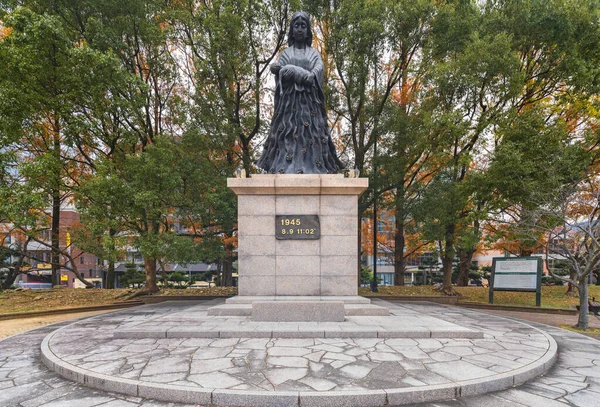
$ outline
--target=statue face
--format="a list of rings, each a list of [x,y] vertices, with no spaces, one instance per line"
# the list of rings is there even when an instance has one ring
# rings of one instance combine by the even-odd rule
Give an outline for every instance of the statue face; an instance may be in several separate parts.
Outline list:
[[[306,41],[308,27],[306,22],[302,19],[297,19],[297,20],[293,22],[293,35],[294,39],[297,44],[302,44]]]

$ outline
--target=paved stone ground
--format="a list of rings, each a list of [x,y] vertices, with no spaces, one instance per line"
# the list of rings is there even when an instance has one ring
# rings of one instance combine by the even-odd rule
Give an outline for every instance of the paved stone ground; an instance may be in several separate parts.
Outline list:
[[[172,338],[116,339],[112,336],[124,326],[138,325],[140,321],[151,321],[162,326],[193,325],[197,320],[205,321],[197,305],[188,307],[185,311],[173,312],[185,306],[174,303],[103,315],[80,322],[57,332],[49,341],[49,348],[56,357],[76,367],[96,373],[149,383],[160,383],[197,388],[260,391],[323,391],[374,390],[441,385],[488,377],[526,367],[544,356],[551,347],[550,341],[538,330],[497,317],[476,321],[471,318],[471,311],[425,304],[390,304],[382,301],[411,324],[418,324],[419,315],[436,315],[440,318],[422,317],[426,324],[437,323],[443,327],[467,327],[484,333],[485,339],[441,338],[243,338]],[[387,318],[389,323],[403,324],[398,317],[353,317],[374,325]],[[244,317],[208,317],[209,321],[220,320],[236,326],[244,321]]]
[[[578,334],[538,324],[533,324],[549,333],[557,340],[559,348],[559,361],[546,375],[532,380],[524,385],[504,391],[447,402],[419,405],[419,407],[450,407],[465,406],[518,407],[522,406],[535,407],[573,406],[584,407],[600,406],[600,342]],[[46,335],[66,323],[57,325],[44,327],[0,341],[0,405],[29,407],[46,406],[184,406],[180,404],[158,402],[92,390],[63,379],[46,369],[39,359],[39,344]],[[490,316],[477,312],[448,307],[447,318],[460,318],[467,317],[474,323],[490,321]],[[87,338],[83,337],[72,345],[85,343]],[[423,311],[430,312],[436,308],[424,306]],[[417,309],[422,305],[413,305]]]

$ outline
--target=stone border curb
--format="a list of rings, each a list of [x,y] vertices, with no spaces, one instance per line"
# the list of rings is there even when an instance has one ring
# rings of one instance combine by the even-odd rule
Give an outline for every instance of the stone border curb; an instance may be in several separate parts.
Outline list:
[[[144,305],[144,302],[140,301],[130,301],[124,302],[104,305],[67,308],[46,310],[26,312],[11,313],[5,314],[0,314],[0,320],[6,320],[24,318],[36,317],[52,315],[56,315],[74,313],[108,310],[115,310]]]
[[[466,308],[472,309],[485,310],[508,311],[523,312],[558,315],[578,315],[578,309],[558,308],[550,308],[522,306],[498,304],[492,304],[468,302],[462,302],[458,301],[455,305]]]
[[[50,348],[50,342],[55,334],[75,324],[71,324],[58,329],[45,337],[41,344],[41,360],[48,368],[63,377],[95,389],[166,401],[219,406],[252,407],[319,407],[325,405],[329,407],[366,407],[403,405],[416,403],[441,401],[486,393],[506,389],[523,383],[546,372],[557,360],[557,344],[553,337],[541,330],[525,323],[514,321],[534,329],[546,337],[550,346],[542,357],[527,365],[509,372],[471,380],[442,385],[432,385],[409,388],[358,391],[298,392],[287,391],[283,392],[264,392],[237,390],[199,388],[141,381],[110,376],[79,368],[57,357]]]
[[[114,332],[113,339],[141,339],[150,338],[154,339],[211,338],[386,338],[413,338],[421,339],[426,338],[481,339],[485,338],[483,332],[471,330],[443,331],[417,330],[403,331],[347,330],[300,330],[296,331],[282,330],[198,330],[192,327],[173,327],[162,329],[132,329],[128,330],[122,329]]]

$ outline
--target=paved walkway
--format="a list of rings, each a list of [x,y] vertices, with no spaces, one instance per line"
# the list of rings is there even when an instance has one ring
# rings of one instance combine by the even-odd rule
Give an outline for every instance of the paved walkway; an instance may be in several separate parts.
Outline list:
[[[519,387],[480,396],[468,397],[453,401],[430,404],[417,404],[413,406],[426,407],[488,406],[493,407],[553,407],[557,406],[600,407],[600,342],[578,334],[539,324],[531,324],[551,334],[556,339],[559,349],[559,359],[552,369],[545,375],[532,380]],[[93,390],[63,379],[51,372],[40,362],[39,348],[42,338],[68,322],[57,325],[44,327],[0,341],[0,405],[29,407],[44,406],[106,406],[110,407],[127,406],[183,406],[183,404],[164,403]],[[455,308],[447,308],[451,311],[456,311],[456,315],[468,315],[474,324],[480,321],[489,321],[489,315],[480,312]],[[84,346],[86,338],[82,337],[73,342],[73,346],[79,345]]]
[[[526,320],[543,324],[557,327],[561,325],[573,326],[577,324],[578,320],[578,316],[553,314],[535,313],[495,310],[486,310],[481,312],[487,312],[495,315],[499,315],[517,319]],[[590,314],[589,317],[589,327],[592,328],[600,329],[600,318]],[[584,334],[596,339],[600,339],[600,334]]]

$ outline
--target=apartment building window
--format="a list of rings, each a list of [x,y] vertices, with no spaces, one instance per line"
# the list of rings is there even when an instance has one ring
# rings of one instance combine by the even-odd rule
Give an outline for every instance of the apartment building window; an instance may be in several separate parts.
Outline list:
[[[85,262],[84,256],[81,256],[80,259],[80,264],[82,264],[82,266]]]

